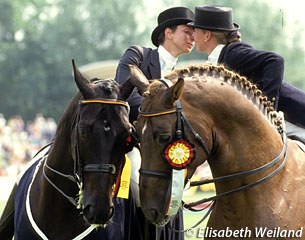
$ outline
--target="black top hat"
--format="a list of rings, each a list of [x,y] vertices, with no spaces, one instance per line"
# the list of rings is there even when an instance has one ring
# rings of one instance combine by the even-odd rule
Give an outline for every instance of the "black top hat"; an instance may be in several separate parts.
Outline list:
[[[192,23],[187,24],[194,27],[208,30],[229,31],[235,31],[239,29],[239,25],[235,23],[233,23],[232,18],[232,9],[228,7],[216,6],[205,6],[201,7],[196,7],[195,10],[195,21]]]
[[[152,33],[151,38],[153,44],[158,47],[158,37],[161,32],[167,27],[175,26],[180,25],[186,24],[194,21],[194,14],[190,9],[183,7],[175,7],[166,10],[160,13],[158,17],[158,26],[154,29]]]

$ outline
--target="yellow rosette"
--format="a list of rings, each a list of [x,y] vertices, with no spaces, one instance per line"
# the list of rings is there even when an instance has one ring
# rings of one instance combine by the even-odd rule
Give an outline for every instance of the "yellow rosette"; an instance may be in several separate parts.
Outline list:
[[[182,139],[178,140],[177,140],[170,144],[165,148],[164,154],[163,156],[168,163],[175,169],[183,169],[187,167],[195,157],[195,149],[193,145],[186,140]]]

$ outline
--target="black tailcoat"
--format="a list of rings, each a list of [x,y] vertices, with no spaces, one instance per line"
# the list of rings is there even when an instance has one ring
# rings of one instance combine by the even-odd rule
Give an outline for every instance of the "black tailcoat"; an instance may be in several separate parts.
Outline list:
[[[227,45],[223,48],[219,57],[218,62],[224,65],[230,69],[246,77],[260,88],[269,99],[275,98],[275,108],[279,111],[284,111],[285,119],[290,122],[305,128],[305,92],[292,86],[287,83],[283,82],[284,64],[284,59],[278,54],[271,52],[258,50],[247,44],[240,42],[236,42]]]

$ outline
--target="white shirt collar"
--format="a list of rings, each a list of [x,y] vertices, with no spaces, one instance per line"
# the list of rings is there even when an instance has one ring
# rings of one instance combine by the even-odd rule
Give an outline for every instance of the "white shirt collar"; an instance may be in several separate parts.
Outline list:
[[[168,73],[173,70],[177,62],[178,58],[173,57],[161,44],[158,48],[159,58],[161,72],[161,76],[162,78]]]
[[[217,65],[218,64],[218,60],[221,52],[223,48],[226,45],[222,44],[220,44],[216,46],[213,50],[208,57],[208,61],[209,63]]]

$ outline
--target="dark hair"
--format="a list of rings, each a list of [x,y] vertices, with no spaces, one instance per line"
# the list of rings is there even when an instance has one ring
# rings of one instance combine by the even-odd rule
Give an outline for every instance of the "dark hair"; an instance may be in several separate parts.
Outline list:
[[[165,32],[163,31],[159,34],[158,39],[158,44],[159,46],[163,44],[165,40]],[[177,25],[168,27],[169,28],[174,32],[176,31],[178,26]]]

